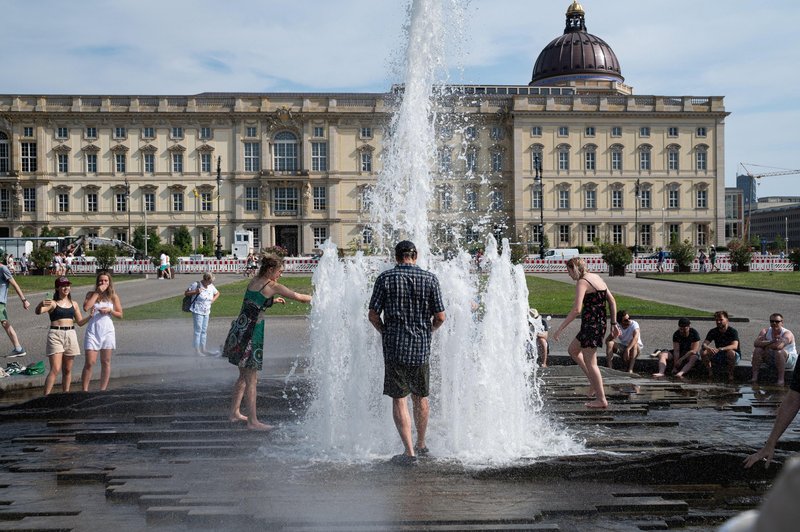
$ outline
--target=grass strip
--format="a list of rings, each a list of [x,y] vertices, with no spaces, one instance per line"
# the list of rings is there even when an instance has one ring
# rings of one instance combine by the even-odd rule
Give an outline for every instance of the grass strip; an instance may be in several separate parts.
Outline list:
[[[31,293],[53,291],[54,289],[55,276],[32,275],[25,276],[17,274],[14,278],[24,293]],[[97,275],[91,274],[89,275],[70,275],[69,278],[74,287],[85,286],[94,286]],[[114,283],[137,279],[143,279],[145,275],[125,275],[113,276]]]
[[[768,290],[779,290],[783,292],[800,293],[800,272],[752,272],[718,273],[666,273],[662,274],[654,273],[638,274],[643,278],[660,279],[678,282],[704,284],[737,288],[744,288]]]

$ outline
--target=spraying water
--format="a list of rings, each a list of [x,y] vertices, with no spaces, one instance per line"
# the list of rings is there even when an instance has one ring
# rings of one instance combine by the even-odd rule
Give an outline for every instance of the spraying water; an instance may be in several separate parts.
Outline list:
[[[392,120],[381,173],[373,194],[371,216],[386,249],[400,236],[414,240],[420,254],[419,265],[434,272],[440,280],[447,316],[446,324],[434,334],[431,362],[431,411],[428,440],[435,455],[474,464],[506,462],[525,457],[578,453],[581,448],[542,415],[535,360],[526,358],[528,293],[522,267],[511,264],[509,244],[504,240],[500,251],[494,238],[489,235],[480,271],[476,272],[473,258],[462,248],[449,261],[432,255],[428,211],[434,178],[430,175],[436,147],[437,102],[433,97],[444,64],[445,20],[457,20],[445,8],[457,8],[459,3],[446,0],[415,0],[410,8],[404,90]],[[395,454],[401,446],[391,416],[391,400],[382,395],[383,362],[379,335],[367,321],[367,307],[375,275],[394,264],[357,254],[353,260],[339,261],[335,244],[326,243],[314,277],[315,301],[311,315],[311,353],[315,392],[303,427],[320,457],[331,459],[368,459]]]

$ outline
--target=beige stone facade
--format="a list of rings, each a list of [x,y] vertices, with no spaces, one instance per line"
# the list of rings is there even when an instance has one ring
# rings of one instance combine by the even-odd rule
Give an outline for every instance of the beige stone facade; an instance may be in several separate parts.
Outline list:
[[[312,253],[327,236],[342,247],[364,244],[368,218],[365,193],[379,176],[390,94],[203,94],[194,96],[74,96],[0,95],[0,237],[37,233],[45,226],[76,235],[84,234],[127,239],[129,225],[154,227],[166,242],[179,226],[188,226],[198,247],[204,238],[216,239],[217,203],[220,209],[222,248],[230,249],[234,230],[253,230],[261,247],[280,243],[298,254]],[[724,243],[724,106],[722,97],[634,96],[625,84],[596,83],[558,87],[494,86],[460,88],[464,104],[454,111],[467,113],[469,127],[439,135],[439,161],[431,163],[439,185],[430,207],[440,230],[457,224],[464,239],[481,238],[453,213],[462,205],[466,219],[488,221],[483,228],[534,245],[538,242],[539,186],[534,182],[533,157],[538,153],[542,162],[545,234],[552,247],[588,245],[597,239],[633,245],[638,221],[640,246],[665,246],[672,232],[701,246]],[[636,180],[640,188],[639,206],[635,199]],[[217,191],[217,161],[222,185]]]

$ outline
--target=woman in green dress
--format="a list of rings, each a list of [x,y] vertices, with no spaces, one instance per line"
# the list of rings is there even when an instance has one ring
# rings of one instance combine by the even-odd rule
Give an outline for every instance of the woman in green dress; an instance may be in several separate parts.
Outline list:
[[[234,386],[230,414],[230,421],[246,421],[248,429],[261,430],[271,430],[272,426],[259,422],[256,409],[258,371],[262,370],[264,341],[264,322],[260,320],[261,313],[275,303],[284,304],[286,298],[309,304],[312,299],[310,295],[297,293],[277,282],[283,271],[283,259],[273,255],[265,255],[260,262],[260,268],[257,274],[248,284],[240,313],[232,323],[224,345],[223,356],[239,368],[239,376]],[[244,397],[247,415],[241,414],[240,407]]]

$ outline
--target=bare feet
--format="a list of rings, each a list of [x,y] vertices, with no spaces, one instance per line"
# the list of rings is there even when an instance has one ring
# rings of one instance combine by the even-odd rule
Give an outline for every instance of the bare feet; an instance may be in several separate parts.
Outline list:
[[[608,405],[607,401],[601,401],[597,400],[595,401],[589,402],[584,404],[585,407],[595,409],[607,409]]]
[[[782,380],[778,380],[777,382],[777,386],[784,386],[784,381]]]
[[[230,417],[229,416],[229,421],[234,422],[242,421],[246,421],[249,419],[238,411],[237,413]]]
[[[679,372],[674,375],[678,378],[683,380],[684,376],[683,372]]]
[[[661,378],[665,377],[665,374],[663,373],[655,373],[651,375],[655,378]]]
[[[248,430],[268,431],[274,429],[275,427],[271,425],[265,424],[257,421],[252,423],[248,422],[247,427]]]

